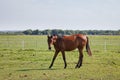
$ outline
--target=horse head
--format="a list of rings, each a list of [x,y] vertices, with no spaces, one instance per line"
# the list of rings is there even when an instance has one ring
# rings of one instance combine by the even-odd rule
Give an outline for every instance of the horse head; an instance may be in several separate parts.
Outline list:
[[[49,35],[47,37],[49,38],[47,39],[48,45],[48,49],[51,50],[51,45],[55,43],[58,37],[56,36],[58,35]]]

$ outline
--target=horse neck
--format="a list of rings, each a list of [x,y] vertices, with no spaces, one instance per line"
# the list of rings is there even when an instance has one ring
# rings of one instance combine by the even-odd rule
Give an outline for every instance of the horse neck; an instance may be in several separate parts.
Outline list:
[[[62,44],[62,40],[64,39],[60,37],[55,40],[57,41],[53,43],[54,47],[59,48]]]

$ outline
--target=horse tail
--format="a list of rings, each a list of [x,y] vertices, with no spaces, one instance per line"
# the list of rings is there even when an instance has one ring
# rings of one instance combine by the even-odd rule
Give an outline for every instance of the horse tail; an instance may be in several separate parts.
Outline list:
[[[89,56],[92,56],[92,53],[90,49],[89,42],[89,38],[87,37],[86,49]]]

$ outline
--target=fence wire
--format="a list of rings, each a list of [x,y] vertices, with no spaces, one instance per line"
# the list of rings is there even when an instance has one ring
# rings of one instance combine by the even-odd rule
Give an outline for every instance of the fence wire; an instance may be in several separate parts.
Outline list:
[[[12,49],[12,50],[16,49],[20,49],[24,50],[27,49],[42,50],[47,50],[48,48],[47,44],[47,40],[43,39],[44,40],[40,39],[42,40],[26,40],[16,39],[18,40],[14,39],[8,39],[4,40],[0,40],[0,49]],[[113,51],[120,50],[120,40],[93,40],[91,41],[90,42],[90,46],[92,50],[96,50],[109,51]]]

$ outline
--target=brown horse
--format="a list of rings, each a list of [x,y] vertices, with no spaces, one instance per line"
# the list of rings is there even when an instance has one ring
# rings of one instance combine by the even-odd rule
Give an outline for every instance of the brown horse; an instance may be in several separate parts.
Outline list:
[[[48,36],[48,46],[51,51],[51,44],[53,44],[55,49],[55,53],[53,57],[53,59],[50,66],[49,67],[50,69],[53,65],[54,61],[56,58],[59,52],[63,53],[62,54],[62,55],[64,62],[64,66],[65,64],[64,68],[68,67],[67,66],[65,55],[65,51],[71,51],[77,48],[78,48],[79,52],[79,59],[77,64],[75,68],[80,68],[82,66],[83,54],[83,50],[86,45],[86,49],[89,56],[93,55],[92,54],[90,49],[88,37],[86,35],[80,34],[76,34],[74,35],[59,37],[55,35],[53,36]]]

